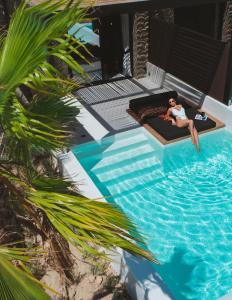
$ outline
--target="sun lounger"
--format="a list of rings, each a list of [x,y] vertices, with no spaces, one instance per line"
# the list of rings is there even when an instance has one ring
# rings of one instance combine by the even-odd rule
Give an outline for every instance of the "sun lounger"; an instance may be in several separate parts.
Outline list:
[[[131,100],[129,106],[128,113],[132,116],[142,125],[146,128],[158,138],[163,144],[167,144],[176,140],[188,137],[190,134],[188,128],[179,128],[171,123],[160,118],[159,114],[162,110],[163,107],[168,108],[168,101],[170,98],[174,98],[185,108],[186,114],[189,118],[194,120],[194,123],[198,132],[203,132],[224,126],[224,124],[218,120],[207,114],[208,116],[207,120],[196,120],[195,116],[200,113],[200,109],[197,107],[192,107],[189,101],[183,97],[177,95],[177,91],[170,91],[168,92],[151,95]],[[155,108],[153,116],[149,115],[142,118],[145,108]],[[155,113],[157,110],[157,114]]]

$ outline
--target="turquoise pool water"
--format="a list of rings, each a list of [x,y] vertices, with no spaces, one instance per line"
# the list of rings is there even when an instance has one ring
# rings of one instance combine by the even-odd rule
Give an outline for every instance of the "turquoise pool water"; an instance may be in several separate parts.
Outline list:
[[[214,300],[232,291],[232,134],[223,129],[200,137],[201,151],[199,155],[189,140],[169,146],[163,147],[142,128],[133,130],[107,138],[99,142],[92,142],[72,148],[74,153],[104,196],[112,195],[109,201],[117,203],[122,209],[137,225],[140,230],[147,238],[149,250],[161,261],[161,267],[154,266],[159,272],[175,299],[179,300],[186,299]]]

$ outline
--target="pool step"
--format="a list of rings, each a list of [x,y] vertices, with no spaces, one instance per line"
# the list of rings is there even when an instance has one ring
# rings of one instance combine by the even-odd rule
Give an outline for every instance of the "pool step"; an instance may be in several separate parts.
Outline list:
[[[154,160],[153,162],[146,166],[147,165],[139,161],[139,164],[135,164],[129,165],[126,166],[113,171],[104,172],[97,174],[98,179],[103,183],[107,185],[113,183],[117,180],[118,181],[123,181],[129,178],[137,178],[137,177],[152,173],[156,170],[160,170],[161,165],[159,164],[161,163],[156,161],[158,160]]]
[[[107,185],[107,188],[112,197],[122,197],[126,196],[128,200],[132,198],[130,197],[136,197],[139,195],[141,195],[141,191],[144,191],[145,194],[148,191],[152,191],[153,188],[154,190],[156,185],[162,183],[165,178],[164,174],[160,173],[159,174],[157,173],[151,180],[147,180],[146,182],[137,181],[137,185],[132,184],[131,186],[127,185],[128,186],[120,185],[116,184],[108,187]]]
[[[112,144],[108,147],[104,153],[110,151],[122,148],[123,147],[127,147],[127,146],[136,144],[140,142],[147,142],[147,137],[145,135],[141,134],[140,134],[136,136],[133,136],[127,135],[122,139],[118,139],[120,140],[115,139]]]
[[[106,157],[104,157],[104,153],[102,159],[96,165],[96,167],[102,167],[117,164],[124,161],[128,159],[133,160],[140,156],[142,152],[143,153],[153,153],[154,151],[150,145],[144,144],[138,147],[130,149],[125,148],[125,151],[117,153],[116,153],[113,155]]]
[[[143,134],[139,134],[135,136],[128,133],[124,134],[121,134],[120,139],[116,135],[113,137],[106,138],[103,142],[99,141],[99,143],[87,143],[83,145],[72,148],[73,153],[78,157],[76,158],[80,158],[90,157],[95,155],[109,152],[115,150],[120,150],[121,148],[128,147],[131,145],[134,145],[138,143],[147,143],[147,137]]]
[[[104,173],[112,171],[114,171],[121,169],[123,173],[126,169],[129,170],[128,166],[131,166],[132,170],[139,168],[136,166],[143,164],[144,161],[147,160],[146,163],[148,163],[148,160],[152,158],[153,160],[154,158],[158,164],[159,162],[156,153],[152,148],[152,151],[146,152],[145,153],[141,152],[135,156],[131,157],[124,156],[124,157],[125,158],[120,161],[115,161],[108,164],[102,164],[102,160],[99,164],[96,164],[92,169],[92,170],[96,175],[97,176]]]
[[[82,161],[82,162],[87,163],[99,160],[103,160],[105,161],[108,157],[112,158],[113,156],[116,157],[120,156],[121,154],[124,155],[130,151],[135,151],[141,147],[145,147],[143,146],[147,144],[145,144],[144,141],[140,141],[132,144],[126,145],[126,146],[114,149],[110,148],[112,147],[107,148],[104,152],[98,152],[100,151],[91,154],[91,156],[83,156]]]
[[[112,195],[125,192],[125,191],[129,192],[131,190],[135,189],[139,186],[143,186],[143,187],[148,185],[150,188],[159,178],[159,180],[164,177],[164,175],[162,171],[158,169],[149,172],[141,175],[137,174],[136,176],[122,180],[113,180],[107,183],[106,186]]]

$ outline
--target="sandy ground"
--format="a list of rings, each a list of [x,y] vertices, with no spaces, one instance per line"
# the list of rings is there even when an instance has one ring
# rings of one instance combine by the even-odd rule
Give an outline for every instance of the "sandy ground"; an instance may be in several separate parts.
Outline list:
[[[100,299],[105,300],[130,300],[130,298],[127,294],[124,287],[120,282],[118,277],[113,271],[109,263],[94,258],[94,262],[88,257],[84,257],[78,252],[75,249],[71,248],[71,252],[74,254],[75,258],[74,272],[75,278],[75,283],[67,284],[57,271],[53,270],[48,270],[44,276],[43,276],[41,281],[50,287],[56,290],[61,295],[56,295],[50,292],[48,292],[52,299],[57,300],[96,300]]]

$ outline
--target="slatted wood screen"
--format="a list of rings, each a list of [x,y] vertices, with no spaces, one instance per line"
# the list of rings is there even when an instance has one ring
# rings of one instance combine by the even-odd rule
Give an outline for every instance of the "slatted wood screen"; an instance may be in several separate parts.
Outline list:
[[[171,48],[175,34],[176,27],[164,22],[159,21],[153,18],[151,19],[150,17],[150,35],[149,56],[149,61],[153,64],[159,67],[164,70],[168,69],[167,68],[168,60]]]
[[[161,68],[203,92],[207,94],[211,85],[224,48],[224,43],[220,41],[210,38],[197,32],[170,24],[162,23],[156,20],[152,20],[150,26],[150,61]]]

